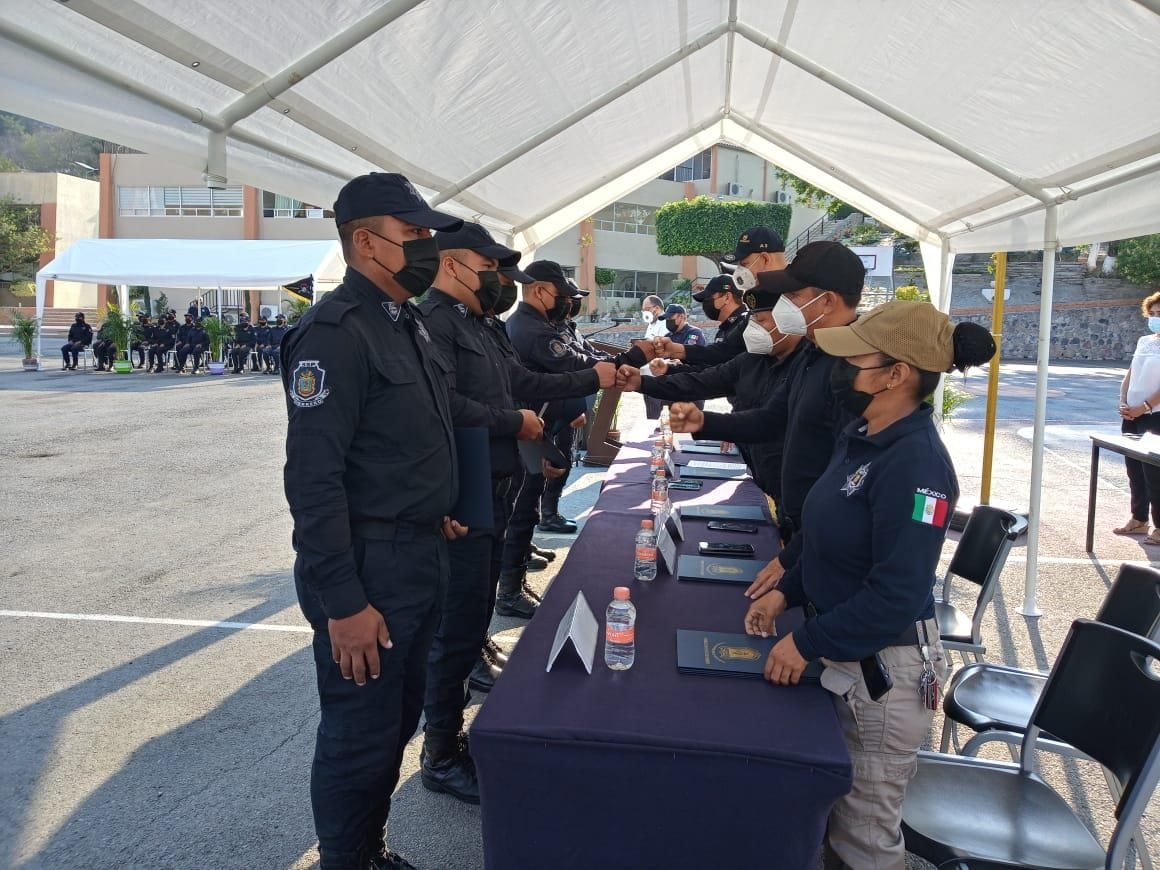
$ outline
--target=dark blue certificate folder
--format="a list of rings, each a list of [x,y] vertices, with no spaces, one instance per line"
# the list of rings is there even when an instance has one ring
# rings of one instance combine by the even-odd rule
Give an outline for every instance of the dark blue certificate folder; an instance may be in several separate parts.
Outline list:
[[[455,428],[454,434],[459,470],[459,495],[451,515],[454,520],[471,529],[491,529],[496,524],[492,508],[493,503],[489,435],[486,428]]]
[[[775,636],[763,638],[740,633],[733,633],[678,629],[677,634],[677,662],[679,672],[688,674],[737,676],[762,679],[768,654],[779,638]],[[822,667],[820,662],[809,662],[798,683],[818,683]]]

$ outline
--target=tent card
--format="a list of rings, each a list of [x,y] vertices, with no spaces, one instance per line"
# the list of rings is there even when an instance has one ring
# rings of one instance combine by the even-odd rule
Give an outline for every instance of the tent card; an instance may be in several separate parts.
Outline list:
[[[670,533],[666,524],[661,524],[657,537],[658,567],[670,576],[674,574],[677,564],[677,546]]]
[[[743,463],[737,463],[719,462],[699,460],[694,460],[687,463],[688,467],[695,468],[702,468],[717,469],[731,471],[746,471],[747,465]]]
[[[546,672],[551,671],[560,653],[570,639],[573,648],[586,668],[588,675],[592,673],[598,635],[598,623],[582,591],[578,592],[575,599],[564,615],[559,624],[547,663]]]
[[[669,480],[679,480],[679,474],[673,460],[671,452],[666,451],[665,458],[665,466]]]
[[[680,505],[672,505],[670,510],[666,519],[666,523],[673,536],[678,540],[684,540],[684,536]]]

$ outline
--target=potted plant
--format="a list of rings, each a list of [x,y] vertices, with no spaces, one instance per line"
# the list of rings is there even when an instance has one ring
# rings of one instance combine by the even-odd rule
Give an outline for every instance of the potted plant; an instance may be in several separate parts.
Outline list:
[[[39,367],[38,361],[34,354],[34,345],[39,327],[39,320],[34,317],[28,317],[18,310],[13,313],[12,320],[12,327],[13,337],[22,349],[23,356],[22,365],[24,371],[37,371]]]
[[[207,367],[211,375],[223,375],[225,371],[225,363],[223,359],[223,350],[225,343],[231,340],[234,335],[233,327],[217,317],[210,317],[203,320],[202,325],[207,335],[210,345],[210,356]]]
[[[117,350],[117,358],[114,362],[113,369],[116,373],[122,374],[131,373],[133,369],[129,357],[129,350],[134,330],[134,325],[130,316],[122,312],[118,306],[111,303],[107,306],[106,316],[102,324],[102,328],[113,342]]]

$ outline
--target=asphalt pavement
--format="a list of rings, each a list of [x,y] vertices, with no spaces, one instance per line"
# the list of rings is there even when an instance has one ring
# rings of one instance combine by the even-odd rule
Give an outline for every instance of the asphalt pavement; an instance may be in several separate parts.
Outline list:
[[[291,577],[290,523],[281,485],[285,412],[278,380],[261,374],[225,377],[20,371],[17,357],[0,355],[0,513],[4,518],[5,551],[0,575],[0,868],[307,868],[318,862],[307,791],[317,709],[308,630],[297,608]],[[1025,549],[1014,550],[984,630],[991,658],[1026,667],[1048,668],[1072,618],[1093,615],[1120,561],[1160,559],[1160,553],[1108,532],[1128,515],[1123,463],[1108,457],[1102,468],[1095,557],[1083,553],[1090,432],[1115,430],[1119,367],[1068,365],[1052,368],[1038,600],[1041,618],[1019,616],[1026,568]],[[482,868],[479,810],[422,789],[417,772],[419,739],[409,746],[390,824],[390,842],[421,868]],[[1004,367],[993,502],[1019,507],[1027,505],[1034,371],[1024,364]],[[973,374],[964,385],[975,397],[944,427],[967,499],[976,498],[980,473],[984,375]],[[1111,811],[1102,778],[1091,764],[1048,762],[1043,771],[1106,838]],[[578,468],[563,499],[564,512],[583,519],[599,489],[600,473]],[[569,536],[542,536],[562,557],[531,580],[542,590],[566,554]],[[507,646],[516,643],[522,622],[498,619],[493,626]],[[629,397],[620,421],[628,429],[643,416],[639,397]],[[1153,853],[1160,853],[1155,811],[1144,828]]]

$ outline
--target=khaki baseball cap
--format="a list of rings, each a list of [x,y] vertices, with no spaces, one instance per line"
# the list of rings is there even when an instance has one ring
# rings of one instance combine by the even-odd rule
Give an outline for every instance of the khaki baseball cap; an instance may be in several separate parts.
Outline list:
[[[954,326],[947,316],[929,303],[893,299],[873,309],[848,326],[815,330],[814,342],[831,357],[852,357],[878,352],[927,372],[949,372],[954,366]]]

